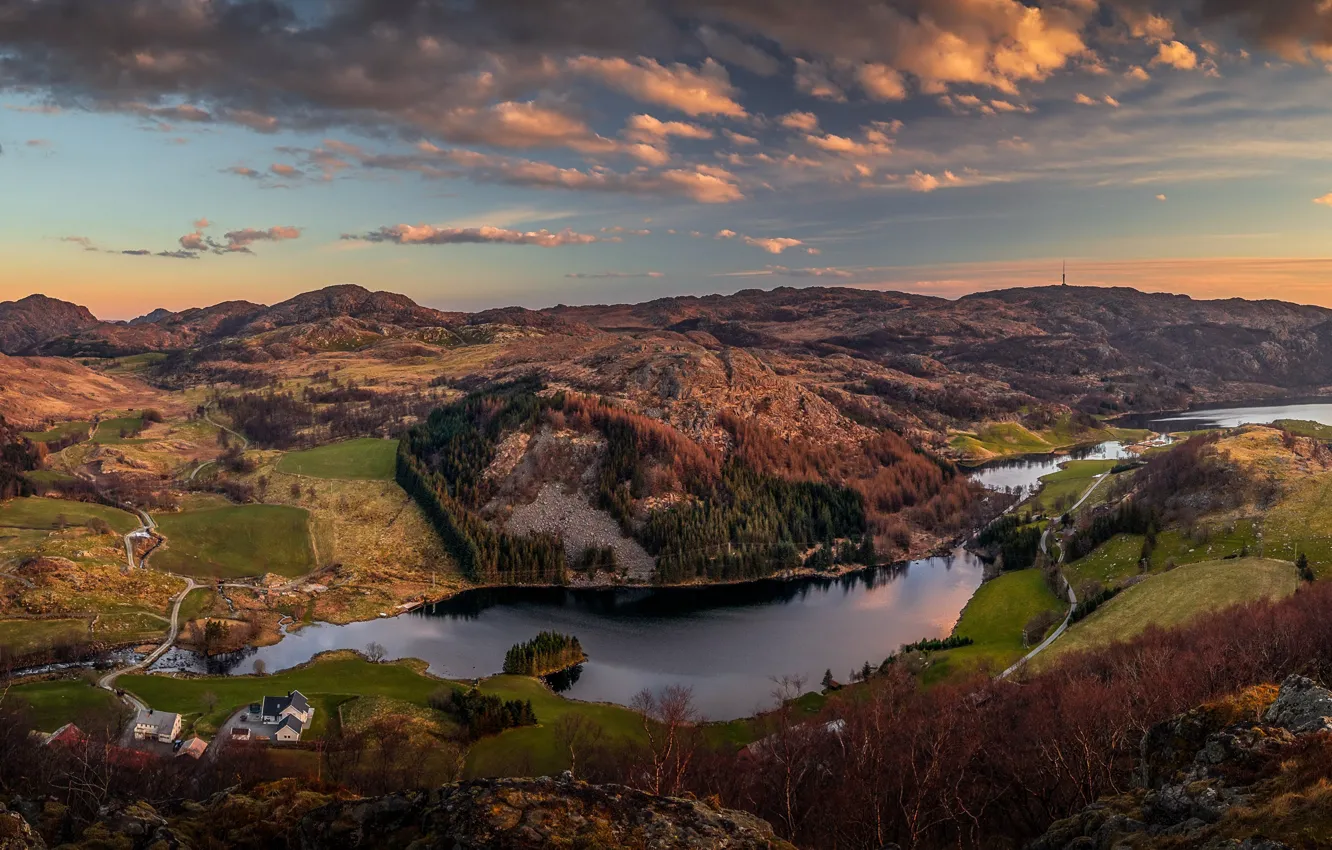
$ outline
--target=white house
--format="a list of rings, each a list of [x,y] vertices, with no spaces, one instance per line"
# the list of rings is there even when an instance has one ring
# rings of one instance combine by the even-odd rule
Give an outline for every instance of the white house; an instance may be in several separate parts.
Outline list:
[[[155,712],[152,708],[140,710],[136,716],[134,728],[134,738],[138,740],[156,740],[167,743],[174,741],[178,737],[181,727],[181,719],[178,714],[166,712]]]
[[[305,725],[299,718],[293,715],[286,715],[278,725],[274,735],[274,739],[281,742],[296,742],[300,740],[303,729]]]
[[[285,697],[265,697],[260,712],[263,724],[277,724],[287,717],[293,717],[300,720],[302,724],[308,724],[312,719],[314,710],[305,696],[298,691],[292,691]]]
[[[295,742],[300,740],[303,730],[311,722],[314,712],[314,707],[310,705],[306,697],[298,691],[291,691],[286,697],[269,696],[264,698],[259,716],[264,724],[276,725],[272,738],[281,742]]]

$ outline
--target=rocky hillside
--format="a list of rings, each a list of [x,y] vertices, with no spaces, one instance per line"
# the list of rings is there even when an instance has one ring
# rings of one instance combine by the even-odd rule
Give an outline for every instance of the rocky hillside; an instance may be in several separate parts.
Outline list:
[[[436,311],[397,295],[346,285],[309,292],[270,307],[237,301],[176,313],[155,311],[128,323],[97,322],[82,308],[48,299],[26,299],[0,310],[0,350],[86,356],[152,351],[179,352],[160,368],[162,380],[175,387],[257,371],[255,386],[278,364],[330,353],[357,352],[389,362],[437,357],[446,349],[490,345],[483,359],[468,360],[467,377],[476,382],[537,374],[549,382],[613,397],[705,436],[713,425],[700,410],[730,409],[737,415],[772,414],[777,432],[815,428],[829,440],[861,427],[897,429],[942,450],[952,434],[996,422],[1015,422],[1036,433],[1055,429],[1066,435],[1094,426],[1092,416],[1180,407],[1197,402],[1320,394],[1332,386],[1332,310],[1273,301],[1205,301],[1120,288],[1046,287],[978,293],[955,301],[900,293],[831,288],[747,290],[733,295],[660,299],[636,305],[499,309],[470,314]],[[37,305],[64,317],[60,322],[30,319]]]
[[[86,308],[38,294],[14,301],[0,303],[0,352],[12,354],[26,351],[52,338],[75,333],[100,324],[95,316]]]
[[[347,848],[417,848],[423,850],[536,850],[561,847],[618,850],[794,850],[793,846],[775,837],[768,823],[741,812],[715,808],[697,801],[648,795],[619,786],[593,786],[566,778],[480,780],[369,799],[349,799],[301,789],[291,780],[257,788],[250,793],[226,792],[203,804],[186,804],[178,811],[157,811],[144,803],[105,805],[97,821],[69,840],[59,812],[34,801],[19,800],[0,806],[0,849],[25,850],[48,847],[145,849],[154,848],[225,847],[241,850],[343,850]]]
[[[1279,687],[1259,686],[1226,701],[1199,708],[1152,727],[1142,741],[1137,782],[1123,793],[1102,799],[1073,817],[1054,823],[1045,835],[1030,845],[1030,850],[1092,850],[1096,848],[1207,848],[1214,850],[1285,850],[1294,847],[1325,847],[1332,832],[1332,808],[1326,776],[1332,750],[1332,692],[1301,676],[1291,675]]]

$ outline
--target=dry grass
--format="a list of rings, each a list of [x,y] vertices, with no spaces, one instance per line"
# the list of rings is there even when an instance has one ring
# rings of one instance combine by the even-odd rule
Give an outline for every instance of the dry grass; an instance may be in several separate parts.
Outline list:
[[[87,368],[72,360],[47,357],[13,357],[0,354],[0,384],[5,390],[0,396],[0,414],[12,423],[35,427],[45,423],[87,418],[92,414],[111,409],[172,406],[165,394],[132,377],[105,375]]]
[[[271,455],[251,478],[268,477],[267,501],[301,507],[309,511],[321,572],[295,589],[312,595],[314,619],[343,623],[375,617],[382,612],[391,613],[402,603],[446,596],[467,585],[418,507],[396,483],[388,481],[322,479],[279,473]],[[300,496],[292,496],[291,484],[299,484]]]

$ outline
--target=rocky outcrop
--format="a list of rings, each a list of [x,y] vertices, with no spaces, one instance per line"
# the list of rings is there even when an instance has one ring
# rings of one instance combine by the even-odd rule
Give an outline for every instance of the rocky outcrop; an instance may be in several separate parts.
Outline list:
[[[351,848],[412,848],[416,850],[541,850],[548,848],[609,850],[794,850],[792,845],[774,837],[771,827],[760,819],[693,800],[653,796],[619,786],[594,786],[565,777],[558,778],[478,780],[373,798],[347,799],[309,790],[291,779],[257,787],[246,793],[224,792],[203,803],[186,802],[173,812],[159,811],[142,802],[105,805],[94,822],[73,837],[66,813],[51,813],[36,802],[17,801],[13,813],[0,804],[0,850],[44,850],[51,842],[66,848],[149,850],[226,847],[235,850],[347,850]]]
[[[0,803],[0,850],[45,850],[47,845],[20,814],[9,811],[7,807]]]
[[[538,850],[561,847],[634,848],[661,850],[782,850],[792,846],[774,837],[769,824],[744,813],[713,808],[695,800],[656,797],[619,786],[593,786],[566,778],[476,780],[434,790],[399,794],[374,799],[335,803],[312,812],[301,821],[293,845],[302,849],[407,847],[448,850]]]
[[[1144,736],[1136,789],[1102,800],[1071,817],[1054,823],[1028,850],[1096,850],[1200,847],[1209,850],[1272,850],[1308,846],[1307,837],[1332,835],[1332,808],[1326,799],[1325,762],[1332,753],[1332,692],[1303,676],[1291,675],[1277,689],[1271,686],[1256,687],[1231,699],[1190,711],[1155,726]]]

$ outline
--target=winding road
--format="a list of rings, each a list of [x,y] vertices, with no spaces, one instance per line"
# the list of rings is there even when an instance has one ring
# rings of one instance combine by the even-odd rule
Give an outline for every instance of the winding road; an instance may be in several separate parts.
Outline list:
[[[1002,672],[997,678],[1006,679],[1047,648],[1067,630],[1078,603],[1073,585],[1065,580],[1069,604],[1068,614],[1058,628],[1029,653]],[[1077,502],[1065,513],[1070,514],[1076,511],[1092,494],[1109,473],[1105,472],[1094,477],[1092,483]],[[1048,554],[1048,542],[1053,530],[1062,522],[1057,519],[1050,522],[1040,540],[1040,551]],[[1061,549],[1057,565],[1063,565],[1065,552]]]
[[[180,628],[180,612],[183,602],[190,592],[202,586],[189,577],[183,577],[188,585],[173,600],[168,634],[164,642],[138,662],[109,672],[98,681],[98,687],[115,692],[114,684],[117,678],[122,675],[151,665],[170,649],[178,637]],[[145,705],[130,693],[124,692],[119,695],[135,709],[147,709]]]
[[[227,427],[217,422],[209,417],[208,412],[210,405],[207,405],[201,415],[203,419],[224,432],[232,435],[241,441],[241,448],[243,452],[248,449],[249,443],[248,439],[242,434]],[[201,463],[195,467],[188,477],[188,480],[193,481],[202,469],[212,464],[216,463],[216,460],[209,460]]]

